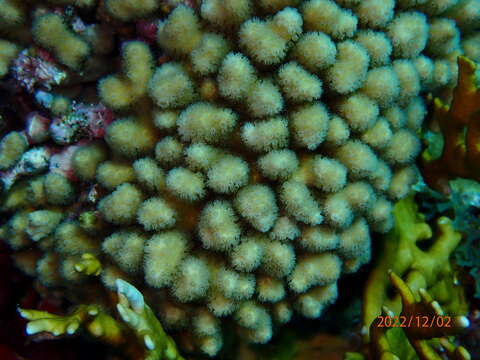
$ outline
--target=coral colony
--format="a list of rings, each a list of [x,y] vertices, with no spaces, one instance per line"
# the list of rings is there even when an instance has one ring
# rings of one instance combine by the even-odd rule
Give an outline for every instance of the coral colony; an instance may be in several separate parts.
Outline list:
[[[345,274],[354,273],[371,259],[371,233],[386,233],[393,227],[393,204],[408,195],[420,176],[414,161],[421,150],[421,128],[427,113],[426,95],[443,96],[457,84],[459,54],[469,58],[471,70],[480,59],[480,0],[204,0],[200,1],[110,0],[0,0],[0,78],[6,101],[1,100],[0,178],[2,185],[0,236],[11,246],[17,266],[47,288],[59,290],[74,304],[97,304],[111,314],[115,313],[109,294],[118,290],[120,300],[133,303],[131,314],[121,305],[116,306],[125,322],[151,330],[143,340],[148,350],[164,345],[167,359],[179,356],[171,339],[161,330],[163,325],[186,352],[198,351],[213,357],[222,349],[225,318],[233,321],[242,339],[254,343],[268,343],[274,331],[295,315],[316,319],[337,297],[337,281]],[[75,332],[82,320],[72,327],[54,327],[38,313],[21,312],[30,321],[29,333],[56,329],[56,334]],[[99,312],[77,309],[79,320]]]

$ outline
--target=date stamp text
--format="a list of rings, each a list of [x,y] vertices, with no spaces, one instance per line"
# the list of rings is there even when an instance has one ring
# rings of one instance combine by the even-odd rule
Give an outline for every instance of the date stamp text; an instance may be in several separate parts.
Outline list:
[[[395,327],[399,327],[403,328],[410,327],[424,328],[441,327],[447,328],[452,327],[451,320],[452,320],[450,316],[445,316],[435,315],[431,316],[421,315],[414,315],[406,316],[402,315],[398,316],[379,315],[378,320],[377,327],[384,327],[388,328]]]

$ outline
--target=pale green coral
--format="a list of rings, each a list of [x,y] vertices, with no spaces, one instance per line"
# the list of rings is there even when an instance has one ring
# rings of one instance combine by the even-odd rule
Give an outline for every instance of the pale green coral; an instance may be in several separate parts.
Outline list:
[[[144,360],[158,360],[162,359],[171,360],[184,360],[178,351],[174,342],[165,332],[162,326],[149,306],[145,302],[142,294],[132,285],[120,279],[116,281],[119,302],[117,305],[117,309],[124,322],[133,329],[139,340],[143,342],[147,350],[147,355]]]
[[[91,3],[87,0],[57,0],[41,4],[32,0],[32,10],[22,18],[25,29],[33,21],[34,50],[43,45],[60,64],[69,89],[59,86],[58,93],[72,94],[72,108],[81,97],[101,101],[116,111],[100,147],[87,145],[74,154],[72,175],[78,182],[51,173],[13,184],[0,207],[6,212],[21,214],[20,221],[32,211],[54,210],[66,215],[54,230],[45,225],[45,239],[33,244],[43,255],[36,268],[41,283],[60,287],[77,299],[91,296],[75,285],[87,275],[99,273],[104,288],[112,290],[118,277],[138,286],[166,327],[192,335],[187,348],[214,356],[223,348],[222,317],[232,319],[242,337],[254,343],[267,343],[277,326],[288,322],[294,312],[316,318],[337,296],[337,279],[354,272],[371,259],[371,231],[386,232],[392,227],[392,203],[406,195],[418,176],[413,162],[419,148],[417,135],[425,114],[423,91],[435,91],[454,81],[456,45],[446,46],[436,58],[427,57],[429,23],[426,18],[436,0],[422,7],[419,2],[327,0],[238,0],[166,1],[110,0]],[[20,248],[32,242],[20,225],[12,233]],[[104,42],[91,27],[116,27]],[[60,101],[58,108],[45,106],[52,116],[69,102]],[[15,151],[6,169],[11,171],[18,155]],[[19,1],[0,1],[18,10]],[[255,309],[256,322],[242,309]],[[109,44],[123,42],[123,48],[113,51]],[[165,16],[159,12],[181,2]],[[77,80],[82,94],[75,94]],[[96,72],[91,63],[100,64]]]
[[[10,64],[20,50],[18,46],[10,41],[0,40],[0,79],[7,74],[9,69]]]
[[[49,13],[37,18],[33,25],[32,31],[34,38],[37,43],[53,52],[62,64],[74,69],[78,69],[89,54],[91,50],[89,44],[69,29],[61,16],[53,13]]]
[[[139,359],[139,355],[145,360],[183,360],[173,341],[166,333],[151,309],[144,301],[143,295],[132,285],[118,278],[116,281],[118,300],[116,307],[122,319],[133,332],[133,334],[121,323],[116,320],[97,305],[81,305],[67,315],[63,316],[51,314],[45,311],[18,309],[21,316],[27,320],[27,334],[31,335],[43,332],[48,332],[55,336],[64,335],[73,335],[82,327],[93,337],[112,346],[122,346],[132,359]],[[142,345],[145,355],[141,355],[130,342],[132,335],[136,336]]]
[[[25,151],[28,149],[28,145],[27,140],[24,135],[19,132],[13,131],[2,138],[0,142],[0,169],[3,170],[7,169],[14,165]]]
[[[46,311],[19,309],[20,315],[29,321],[27,325],[27,333],[30,335],[42,332],[49,332],[55,336],[64,335],[71,335],[75,333],[83,326],[89,333],[100,340],[113,345],[118,345],[123,342],[121,325],[109,315],[105,313],[96,305],[79,305],[76,309],[66,316],[51,314]]]

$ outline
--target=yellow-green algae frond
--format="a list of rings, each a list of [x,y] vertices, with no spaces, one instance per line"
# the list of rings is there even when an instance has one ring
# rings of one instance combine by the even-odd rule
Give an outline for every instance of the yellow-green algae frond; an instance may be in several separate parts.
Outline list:
[[[117,310],[126,326],[113,318],[96,305],[81,305],[65,316],[54,315],[45,311],[19,309],[21,316],[28,320],[27,327],[27,333],[31,335],[42,332],[48,332],[56,336],[63,335],[72,335],[82,328],[95,338],[110,345],[123,348],[128,355],[133,359],[141,358],[145,360],[183,360],[174,342],[165,332],[162,326],[150,308],[144,301],[143,295],[132,285],[118,278],[116,282],[118,299]],[[143,346],[144,354],[136,352],[135,346],[131,344],[136,336]]]

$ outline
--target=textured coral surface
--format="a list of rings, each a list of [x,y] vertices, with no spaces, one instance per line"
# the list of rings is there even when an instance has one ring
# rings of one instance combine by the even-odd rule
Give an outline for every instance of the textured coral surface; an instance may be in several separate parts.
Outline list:
[[[198,349],[213,357],[222,347],[222,318],[232,318],[243,338],[255,343],[269,342],[275,326],[288,322],[294,312],[315,319],[337,296],[337,281],[342,274],[355,272],[371,258],[370,232],[387,232],[392,226],[392,202],[404,197],[418,176],[414,161],[420,149],[419,132],[426,112],[423,96],[455,85],[457,55],[464,52],[477,62],[479,1],[273,0],[206,0],[198,2],[113,0],[50,1],[40,6],[31,1],[33,12],[16,0],[0,1],[1,36],[0,74],[34,100],[39,113],[29,112],[23,131],[18,124],[0,141],[0,166],[4,188],[1,208],[9,217],[0,234],[16,250],[17,264],[46,286],[62,288],[75,301],[108,302],[101,289],[113,290],[116,278],[126,279],[142,291],[167,328],[181,331],[187,350]],[[102,262],[101,282],[87,277],[77,266],[84,253],[92,253]]]

